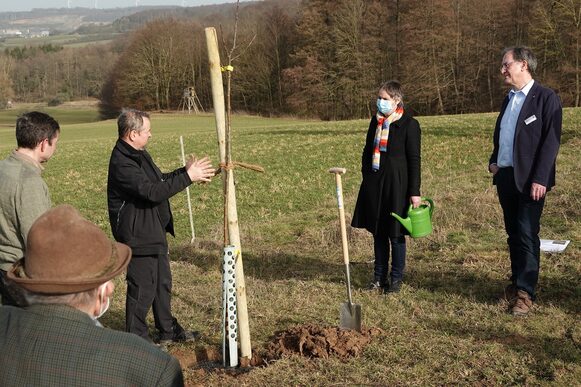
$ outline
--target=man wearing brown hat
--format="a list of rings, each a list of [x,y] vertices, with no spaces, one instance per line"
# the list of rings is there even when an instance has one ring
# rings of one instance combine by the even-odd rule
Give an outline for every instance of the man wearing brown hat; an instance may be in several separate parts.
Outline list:
[[[23,256],[28,232],[32,224],[40,215],[51,207],[51,202],[47,185],[41,177],[42,165],[50,159],[55,151],[60,132],[59,124],[50,116],[44,113],[35,111],[23,114],[16,120],[16,132],[17,148],[5,159],[0,161],[0,304],[9,305],[16,305],[21,302],[19,294],[4,284],[4,278],[11,265]]]
[[[119,386],[183,386],[183,375],[178,361],[154,346],[131,334],[103,328],[96,320],[107,310],[114,287],[112,279],[126,269],[131,257],[129,246],[109,240],[100,228],[83,218],[77,210],[67,205],[60,205],[46,212],[34,222],[28,235],[25,257],[14,264],[7,274],[7,279],[22,288],[29,306],[21,308],[12,306],[0,306],[0,385]]]

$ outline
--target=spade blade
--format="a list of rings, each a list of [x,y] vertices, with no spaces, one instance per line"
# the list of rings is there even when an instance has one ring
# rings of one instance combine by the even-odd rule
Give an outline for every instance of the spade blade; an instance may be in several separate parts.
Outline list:
[[[350,329],[355,330],[359,332],[361,331],[361,305],[357,304],[351,304],[348,302],[341,304],[340,313],[340,327],[346,329]]]

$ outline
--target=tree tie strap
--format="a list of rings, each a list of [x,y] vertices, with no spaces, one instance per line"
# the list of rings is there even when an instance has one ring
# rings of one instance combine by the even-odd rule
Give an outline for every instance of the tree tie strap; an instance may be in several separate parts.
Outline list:
[[[258,165],[257,165],[241,162],[234,161],[230,163],[221,163],[219,164],[219,168],[216,169],[216,174],[220,173],[222,169],[227,170],[232,170],[236,168],[236,167],[240,167],[252,170],[263,173],[265,172],[264,168]]]

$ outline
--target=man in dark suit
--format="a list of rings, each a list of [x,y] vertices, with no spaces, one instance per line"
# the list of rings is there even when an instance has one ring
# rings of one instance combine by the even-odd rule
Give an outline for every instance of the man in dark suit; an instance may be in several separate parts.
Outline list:
[[[46,212],[33,223],[28,234],[25,257],[15,263],[7,273],[7,279],[22,289],[29,306],[21,308],[12,306],[0,306],[0,386],[183,386],[183,375],[177,360],[153,345],[132,334],[103,328],[97,320],[107,309],[114,289],[112,279],[125,270],[131,258],[131,249],[124,244],[112,242],[100,228],[85,219],[72,206],[60,205]]]
[[[560,100],[553,90],[542,86],[533,79],[537,63],[536,58],[528,47],[512,47],[504,50],[501,71],[505,83],[511,87],[509,94],[505,99],[497,120],[493,138],[494,148],[489,161],[489,170],[493,175],[504,217],[505,228],[507,233],[511,264],[511,282],[505,289],[504,296],[513,315],[527,315],[532,308],[539,274],[540,258],[540,242],[539,238],[540,222],[546,194],[555,184],[555,163],[560,144],[562,120],[562,109]]]

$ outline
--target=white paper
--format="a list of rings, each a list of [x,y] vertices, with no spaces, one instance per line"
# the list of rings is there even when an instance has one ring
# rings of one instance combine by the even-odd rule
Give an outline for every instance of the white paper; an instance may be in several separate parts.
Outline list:
[[[546,252],[563,252],[566,248],[570,242],[569,240],[550,240],[540,239],[540,250]]]

